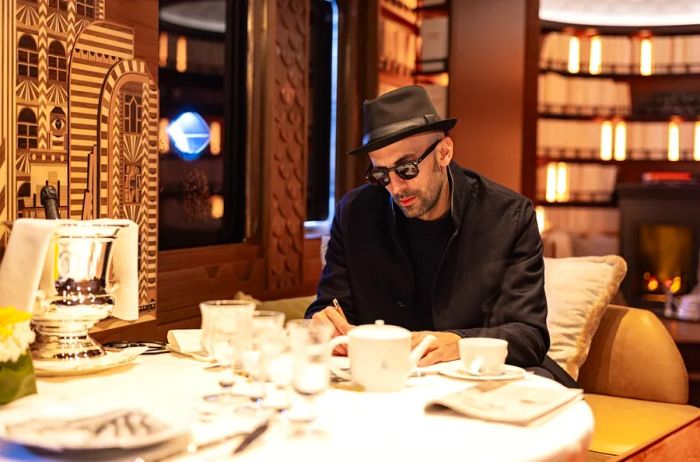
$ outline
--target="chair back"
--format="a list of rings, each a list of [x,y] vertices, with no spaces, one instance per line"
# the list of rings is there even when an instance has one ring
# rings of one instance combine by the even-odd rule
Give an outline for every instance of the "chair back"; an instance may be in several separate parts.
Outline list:
[[[688,399],[688,375],[682,358],[676,344],[663,324],[651,311],[609,304],[594,336],[588,356],[580,371],[578,383],[586,392],[630,398],[663,402],[685,404]]]

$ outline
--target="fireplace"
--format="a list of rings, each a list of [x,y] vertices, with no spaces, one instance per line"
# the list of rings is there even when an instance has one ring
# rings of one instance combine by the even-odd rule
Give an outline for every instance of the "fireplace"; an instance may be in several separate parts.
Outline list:
[[[669,294],[677,296],[690,292],[698,283],[698,255],[700,247],[700,185],[693,183],[623,184],[618,186],[621,225],[620,230],[620,243],[621,253],[628,265],[628,272],[622,286],[624,297],[629,305],[657,309],[663,308]]]

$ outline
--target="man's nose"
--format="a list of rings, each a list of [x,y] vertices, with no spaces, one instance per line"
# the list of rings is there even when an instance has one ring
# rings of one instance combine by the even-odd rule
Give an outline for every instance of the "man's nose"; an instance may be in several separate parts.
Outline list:
[[[398,176],[393,170],[389,174],[390,183],[386,187],[391,195],[397,195],[405,189],[405,181]]]

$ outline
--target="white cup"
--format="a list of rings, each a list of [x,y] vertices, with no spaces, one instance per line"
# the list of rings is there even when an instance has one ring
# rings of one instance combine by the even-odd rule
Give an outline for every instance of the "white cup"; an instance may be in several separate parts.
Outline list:
[[[508,343],[506,340],[482,337],[461,338],[458,342],[460,358],[463,367],[470,373],[476,375],[496,374],[501,372],[505,363],[508,351]]]

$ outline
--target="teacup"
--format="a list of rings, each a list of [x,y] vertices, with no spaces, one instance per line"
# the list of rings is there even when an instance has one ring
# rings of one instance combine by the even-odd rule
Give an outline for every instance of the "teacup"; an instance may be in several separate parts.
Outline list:
[[[336,375],[347,380],[351,380],[368,391],[386,392],[399,390],[403,388],[411,372],[428,347],[436,338],[429,334],[411,351],[411,332],[399,326],[385,325],[383,321],[379,320],[374,324],[362,325],[354,328],[347,335],[337,337],[331,340],[328,347],[330,353],[338,344],[348,344],[348,354],[350,362],[350,374],[335,367],[330,367]]]
[[[500,339],[481,337],[461,338],[458,344],[461,363],[468,373],[475,375],[484,375],[497,374],[502,372],[508,352],[508,341]]]

